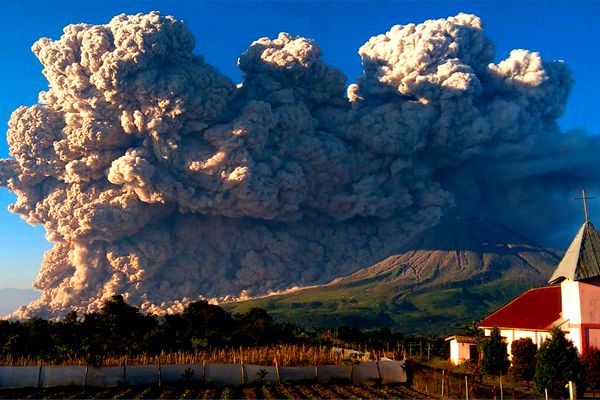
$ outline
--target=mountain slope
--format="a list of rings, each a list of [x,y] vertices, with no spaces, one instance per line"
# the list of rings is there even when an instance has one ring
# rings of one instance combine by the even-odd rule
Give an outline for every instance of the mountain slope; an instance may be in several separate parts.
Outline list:
[[[313,327],[344,324],[371,327],[386,325],[410,333],[443,334],[458,330],[463,323],[480,318],[528,288],[544,285],[559,261],[557,253],[538,247],[521,235],[492,220],[453,217],[424,232],[402,248],[395,254],[376,264],[345,277],[337,279],[326,285],[299,290],[295,292],[224,305],[227,309],[237,312],[256,306],[266,308],[274,317]]]
[[[40,296],[40,292],[36,290],[32,289],[1,288],[0,291],[0,318],[4,315],[8,314],[16,310],[21,306],[26,305]]]

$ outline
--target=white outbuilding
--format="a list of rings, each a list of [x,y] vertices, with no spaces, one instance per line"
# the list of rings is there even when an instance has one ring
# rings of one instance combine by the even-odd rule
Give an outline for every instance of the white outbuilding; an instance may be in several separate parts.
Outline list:
[[[450,350],[450,359],[454,364],[458,364],[465,361],[472,361],[476,362],[479,358],[477,345],[476,345],[474,337],[470,336],[462,335],[454,335],[444,339],[449,342]]]

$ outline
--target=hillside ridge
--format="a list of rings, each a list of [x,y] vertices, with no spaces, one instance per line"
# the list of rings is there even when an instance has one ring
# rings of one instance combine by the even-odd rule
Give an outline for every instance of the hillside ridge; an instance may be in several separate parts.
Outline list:
[[[379,262],[346,276],[337,278],[327,284],[272,296],[224,305],[228,310],[243,311],[253,306],[265,307],[274,317],[314,327],[341,324],[356,325],[362,327],[388,326],[411,333],[449,333],[458,329],[465,322],[480,318],[528,288],[543,286],[560,260],[560,253],[542,248],[519,233],[491,219],[457,217],[446,217],[437,225],[423,232],[391,255]]]

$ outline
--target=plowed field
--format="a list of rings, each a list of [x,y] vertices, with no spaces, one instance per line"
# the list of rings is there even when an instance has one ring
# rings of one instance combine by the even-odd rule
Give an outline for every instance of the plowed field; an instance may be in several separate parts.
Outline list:
[[[0,390],[0,398],[14,398],[107,399],[194,399],[338,399],[384,399],[397,398],[401,399],[416,398],[426,398],[421,394],[401,385],[388,386],[380,385],[356,385],[334,384],[304,383],[306,384],[291,384],[213,387],[187,385],[175,386],[126,386],[111,388],[92,388],[72,387],[9,389]]]

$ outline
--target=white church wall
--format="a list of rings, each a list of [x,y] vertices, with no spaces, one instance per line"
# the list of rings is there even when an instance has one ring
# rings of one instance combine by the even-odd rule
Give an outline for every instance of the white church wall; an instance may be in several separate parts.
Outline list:
[[[561,282],[562,308],[562,317],[568,321],[566,330],[568,339],[572,340],[580,353],[584,352],[591,346],[599,346],[600,342],[596,333],[591,331],[600,327],[600,280],[582,282],[584,281],[571,281],[567,279]]]
[[[528,330],[510,329],[501,329],[500,332],[501,335],[504,339],[507,346],[507,351],[510,359],[512,357],[512,353],[511,349],[513,341],[525,338],[530,338],[535,345],[539,348],[544,341],[550,336],[550,332],[546,331]],[[489,336],[491,332],[491,329],[484,329],[485,336]],[[567,333],[567,337],[570,337],[568,331]],[[452,345],[451,347],[451,357],[452,355]]]
[[[586,330],[586,336],[587,342],[589,347],[593,347],[600,348],[600,328],[591,328]]]
[[[512,343],[515,339],[515,330],[509,329],[502,329],[501,328],[500,333],[503,338],[505,338],[505,342],[507,345],[507,352],[510,358],[511,356],[511,347]]]
[[[569,324],[581,324],[582,320],[580,301],[580,293],[579,282],[566,279],[561,282],[561,286],[562,318],[569,320]]]
[[[577,282],[579,287],[579,293],[581,304],[581,323],[586,324],[600,324],[600,281],[583,282]]]
[[[530,338],[535,345],[539,348],[548,337],[551,333],[547,331],[529,330],[514,330],[513,339],[511,342],[517,340],[525,338]]]
[[[565,335],[568,340],[571,340],[579,352],[581,353],[582,345],[582,337],[580,325],[576,325],[574,326],[570,326],[568,329],[568,333]]]
[[[550,335],[550,332],[543,331],[540,331],[536,332],[537,341],[536,344],[538,347],[538,348],[543,344],[545,340],[547,340]]]

